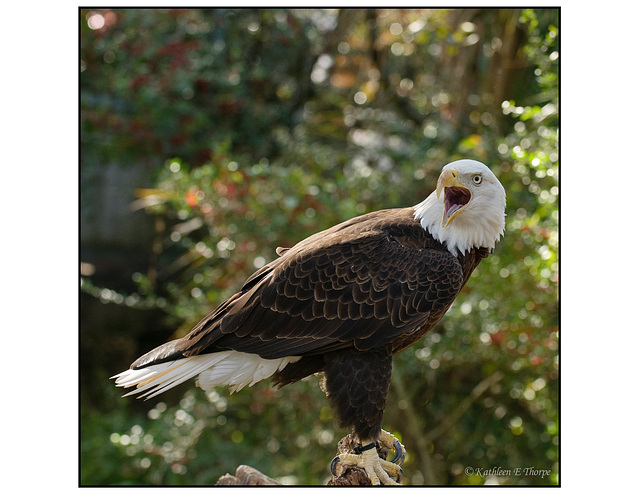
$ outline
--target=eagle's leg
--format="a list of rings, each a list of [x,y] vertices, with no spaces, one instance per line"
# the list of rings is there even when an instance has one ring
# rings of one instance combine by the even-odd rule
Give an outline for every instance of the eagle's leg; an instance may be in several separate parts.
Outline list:
[[[341,454],[332,461],[332,472],[338,462],[363,468],[373,485],[380,484],[398,484],[393,478],[401,479],[402,470],[398,464],[381,459],[378,455],[375,446],[378,440],[389,447],[393,447],[396,452],[396,460],[404,459],[404,449],[394,437],[380,428],[390,382],[392,358],[390,345],[362,352],[354,349],[347,349],[329,354],[325,356],[325,384],[327,395],[338,415],[341,426],[351,426],[360,444],[352,454]]]

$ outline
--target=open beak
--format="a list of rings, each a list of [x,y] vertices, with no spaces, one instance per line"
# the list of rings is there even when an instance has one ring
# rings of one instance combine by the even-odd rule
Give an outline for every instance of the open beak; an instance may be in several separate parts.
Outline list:
[[[438,200],[444,190],[443,215],[441,224],[442,228],[446,228],[451,222],[467,205],[471,199],[471,191],[458,180],[459,175],[456,170],[452,169],[442,172],[437,183],[436,193]]]

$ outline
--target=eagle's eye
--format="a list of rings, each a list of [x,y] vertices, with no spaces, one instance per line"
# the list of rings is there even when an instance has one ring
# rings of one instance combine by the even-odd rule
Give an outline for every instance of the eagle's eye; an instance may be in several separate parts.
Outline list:
[[[472,179],[474,183],[474,184],[479,185],[482,181],[482,176],[478,174],[479,175],[474,175]]]

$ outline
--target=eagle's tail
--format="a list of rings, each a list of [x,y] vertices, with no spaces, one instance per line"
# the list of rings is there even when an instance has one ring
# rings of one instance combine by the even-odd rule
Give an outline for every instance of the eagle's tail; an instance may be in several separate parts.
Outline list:
[[[199,375],[197,385],[204,390],[209,390],[217,386],[229,386],[232,393],[271,376],[284,368],[288,364],[299,360],[300,356],[290,356],[277,359],[264,359],[257,355],[229,350],[225,351],[181,358],[174,360],[150,365],[137,369],[129,369],[110,378],[116,379],[116,386],[128,388],[133,386],[137,388],[124,396],[139,394],[139,398],[149,399],[191,378]]]

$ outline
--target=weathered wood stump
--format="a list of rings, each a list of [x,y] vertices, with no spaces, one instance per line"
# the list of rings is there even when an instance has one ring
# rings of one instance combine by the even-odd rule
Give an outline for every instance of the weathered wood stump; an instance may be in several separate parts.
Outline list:
[[[227,474],[223,475],[215,485],[279,485],[281,484],[250,466],[240,465],[236,470],[235,475]],[[347,466],[337,463],[335,470],[337,476],[333,478],[326,484],[330,486],[371,486],[371,483],[364,470],[353,466]],[[344,453],[351,453],[358,444],[350,434],[340,440],[337,449],[337,455]],[[386,459],[388,450],[385,446],[378,442],[377,447],[377,451],[380,458]]]
[[[236,469],[235,476],[227,473],[220,478],[216,484],[217,485],[279,485],[281,484],[265,475],[259,471],[249,466],[241,465]]]

